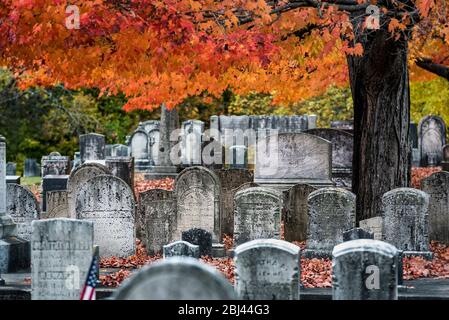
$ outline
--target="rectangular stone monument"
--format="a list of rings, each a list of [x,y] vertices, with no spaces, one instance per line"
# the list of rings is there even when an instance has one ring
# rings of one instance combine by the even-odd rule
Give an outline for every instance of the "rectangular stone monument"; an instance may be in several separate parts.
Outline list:
[[[61,156],[59,153],[55,152],[47,156],[42,157],[41,162],[41,176],[44,177],[48,175],[66,175],[70,174],[71,168],[71,164],[70,157],[66,156]]]
[[[251,241],[239,246],[235,250],[235,288],[241,299],[248,300],[299,300],[300,296],[300,248],[288,242],[274,239],[261,239]]]
[[[376,240],[370,240],[365,239],[349,241],[334,247],[332,255],[333,300],[398,300],[398,274],[399,252],[395,247],[390,244]]]
[[[281,213],[284,207],[283,197],[282,194],[273,189],[260,187],[244,189],[236,193],[235,198],[234,235],[234,244],[239,245],[252,240],[259,239],[280,239],[280,235]]]
[[[121,179],[127,183],[131,189],[134,189],[134,157],[107,157],[106,160],[106,167],[110,170],[111,174]]]
[[[19,176],[6,176],[6,183],[8,184],[12,183],[15,184],[19,184],[20,186],[21,182],[21,177]]]
[[[31,284],[31,290],[32,300],[79,300],[82,288],[86,280],[93,254],[93,222],[68,219],[50,219],[48,220],[37,220],[32,222],[31,259],[31,275],[32,279]]]
[[[333,186],[332,175],[332,144],[328,141],[313,135],[302,133],[295,133],[277,134],[273,131],[272,134],[264,138],[259,138],[257,145],[256,161],[254,182],[266,186],[274,187],[283,190],[287,189],[296,184],[308,184],[312,186],[319,187]]]
[[[69,175],[46,175],[42,180],[42,211],[47,211],[46,207],[47,197],[47,192],[52,191],[62,191],[67,190],[67,186]]]
[[[100,134],[92,133],[88,134],[80,135],[79,140],[80,146],[80,150],[81,164],[89,160],[105,160],[105,136]]]
[[[383,223],[381,215],[377,217],[375,217],[359,221],[359,227],[371,233],[373,233],[374,236],[374,240],[382,240],[382,227]]]
[[[36,159],[25,159],[24,168],[24,177],[37,177],[41,175],[39,164],[38,164]]]
[[[12,162],[8,162],[6,165],[6,175],[9,176],[16,176],[17,174],[17,164]]]

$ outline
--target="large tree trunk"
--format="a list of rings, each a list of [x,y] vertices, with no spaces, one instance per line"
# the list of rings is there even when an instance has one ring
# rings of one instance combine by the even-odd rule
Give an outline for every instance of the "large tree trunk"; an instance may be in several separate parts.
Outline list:
[[[356,30],[356,41],[362,43],[365,51],[362,57],[349,56],[348,61],[352,94],[354,102],[354,147],[353,170],[353,191],[357,196],[357,221],[381,215],[381,198],[384,193],[395,188],[409,186],[411,169],[411,146],[409,138],[410,105],[409,82],[407,63],[407,42],[403,40],[395,41],[386,30],[366,31]]]

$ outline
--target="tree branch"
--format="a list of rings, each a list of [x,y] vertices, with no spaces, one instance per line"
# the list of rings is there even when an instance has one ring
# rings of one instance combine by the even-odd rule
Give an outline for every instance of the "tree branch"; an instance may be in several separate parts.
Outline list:
[[[434,63],[431,59],[425,58],[420,58],[416,60],[417,67],[418,66],[425,70],[435,74],[444,78],[449,81],[449,67],[440,64]]]

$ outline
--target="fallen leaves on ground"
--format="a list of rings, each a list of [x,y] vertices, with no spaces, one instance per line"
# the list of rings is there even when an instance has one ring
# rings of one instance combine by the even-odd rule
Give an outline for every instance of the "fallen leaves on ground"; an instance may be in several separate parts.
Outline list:
[[[443,169],[440,167],[428,167],[430,168],[422,167],[413,167],[412,170],[412,178],[411,185],[413,188],[420,189],[421,187],[421,180],[426,178],[432,174],[436,172],[440,171]]]
[[[410,280],[424,277],[445,278],[449,278],[449,246],[444,245],[433,241],[430,246],[435,258],[431,262],[419,257],[404,258],[403,263],[403,268],[404,280]],[[107,275],[101,275],[100,278],[103,286],[110,287],[116,287],[126,278],[131,274],[130,269],[139,268],[145,265],[161,259],[161,255],[151,256],[147,256],[145,248],[141,242],[137,239],[137,246],[136,255],[126,258],[120,258],[114,257],[106,259],[101,258],[101,268],[122,268],[118,271]],[[305,288],[328,288],[332,287],[332,261],[329,259],[309,259],[301,258],[301,282]],[[222,258],[202,257],[201,261],[215,268],[219,271],[233,284],[235,280],[234,275],[234,262],[232,258]],[[292,242],[303,250],[306,244],[303,240],[302,242]],[[224,238],[228,242],[233,239],[228,236]]]
[[[170,178],[164,178],[166,179],[152,180],[141,180],[135,181],[134,186],[134,192],[137,198],[139,194],[140,193],[150,190],[157,189],[162,189],[170,191],[172,191],[174,187],[174,179]]]

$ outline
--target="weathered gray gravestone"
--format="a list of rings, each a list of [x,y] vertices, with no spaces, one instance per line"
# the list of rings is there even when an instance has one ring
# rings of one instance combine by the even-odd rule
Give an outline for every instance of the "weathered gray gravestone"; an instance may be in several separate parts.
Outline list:
[[[7,212],[12,218],[17,227],[17,236],[28,241],[31,239],[31,222],[40,218],[40,214],[39,203],[31,191],[26,188],[16,184],[7,184]]]
[[[429,252],[428,217],[429,195],[422,191],[410,188],[398,188],[385,193],[382,198],[382,216],[383,220],[382,231],[383,241],[387,242],[395,246],[399,250],[404,251],[404,255],[420,255],[428,259],[432,259],[432,253]]]
[[[333,300],[397,300],[398,296],[398,258],[399,252],[393,245],[380,241],[376,240],[361,239],[346,242],[335,246],[332,254],[333,266],[332,276],[333,278]]]
[[[16,176],[17,172],[17,164],[12,162],[8,162],[6,165],[6,176]]]
[[[69,219],[49,219],[47,220],[33,221],[32,225],[31,254],[31,295],[33,300],[79,300],[82,289],[87,276],[93,253],[93,225],[91,222]]]
[[[65,190],[51,191],[47,193],[47,203],[46,207],[47,211],[42,214],[41,218],[45,219],[54,218],[70,218],[68,207],[68,192]]]
[[[191,167],[182,171],[175,180],[175,192],[177,203],[177,212],[176,227],[174,235],[174,239],[180,239],[182,231],[186,231],[193,228],[200,228],[212,233],[214,242],[219,242],[221,233],[220,227],[221,213],[221,188],[219,179],[213,172],[203,167]]]
[[[425,167],[428,166],[436,166],[440,164],[442,160],[442,148],[446,143],[446,126],[443,119],[437,116],[425,116],[419,123],[419,146],[420,150],[421,166]]]
[[[111,174],[109,169],[102,165],[95,163],[87,163],[78,167],[71,173],[67,182],[68,202],[69,217],[76,218],[76,210],[75,206],[76,196],[79,191],[81,186],[89,179],[100,175]]]
[[[354,140],[353,135],[345,131],[329,128],[318,128],[306,130],[306,133],[312,134],[322,138],[332,143],[332,177],[337,186],[350,188],[352,184],[353,139]]]
[[[300,248],[297,246],[285,241],[273,239],[259,239],[242,244],[235,249],[235,288],[240,297],[246,300],[299,300],[300,296]]]
[[[257,146],[254,182],[261,184],[263,186],[267,185],[283,189],[287,189],[296,184],[307,184],[320,187],[333,186],[332,177],[332,144],[328,141],[313,135],[302,133],[286,133],[284,134],[274,134],[258,140]]]
[[[81,163],[90,160],[101,160],[105,159],[105,136],[100,134],[92,133],[80,135],[79,139],[80,149]]]
[[[374,241],[374,233],[367,231],[361,228],[355,228],[347,230],[343,234],[343,241],[349,241],[363,239],[373,239]]]
[[[169,257],[180,256],[190,257],[194,258],[198,258],[200,257],[200,253],[199,246],[190,243],[185,241],[177,241],[163,246],[163,257],[164,259]]]
[[[111,174],[121,179],[127,183],[131,189],[134,189],[134,157],[107,157],[106,160],[106,167],[110,170]]]
[[[131,156],[134,157],[136,169],[136,171],[143,171],[148,170],[150,165],[149,154],[149,150],[148,135],[146,131],[140,128],[138,128],[133,134],[130,139],[130,144]]]
[[[232,286],[223,275],[219,273],[216,269],[198,261],[198,259],[186,257],[171,257],[144,267],[120,286],[114,294],[113,298],[117,300],[236,300],[237,296]]]
[[[222,190],[222,204],[221,227],[222,234],[221,237],[226,234],[231,236],[233,234],[234,224],[234,197],[235,193],[246,188],[258,186],[257,184],[252,183],[253,179],[254,179],[252,171],[243,169],[219,169],[213,171],[218,177],[220,181]]]
[[[181,154],[182,152],[181,160],[183,166],[200,165],[202,164],[202,137],[204,130],[204,122],[197,120],[189,120],[183,122],[181,126],[182,131],[181,140]]]
[[[422,180],[421,181],[421,190],[425,192],[430,196],[429,201],[429,240],[433,240],[448,244],[449,244],[449,172],[435,172],[430,176]]]
[[[24,177],[37,177],[41,175],[39,164],[38,164],[36,159],[25,159],[24,166]]]
[[[101,256],[106,257],[114,256],[121,257],[127,257],[135,254],[135,203],[133,192],[125,182],[119,178],[107,175],[100,175],[90,179],[81,185],[76,197],[76,213],[78,219],[92,221],[94,225],[95,244],[100,246],[101,250]]]
[[[314,187],[309,185],[296,185],[286,191],[286,205],[283,219],[284,223],[284,237],[286,241],[305,241],[307,237],[308,217],[308,197],[311,192],[318,190]]]
[[[10,215],[7,214],[6,209],[7,205],[6,194],[6,181],[5,177],[6,169],[6,141],[4,137],[0,135],[0,272],[13,272],[23,268],[24,269],[29,267],[30,257],[29,242],[26,241],[17,237],[17,228]]]
[[[62,156],[58,153],[52,153],[51,155],[42,157],[41,162],[41,176],[44,177],[47,175],[66,175],[70,174],[71,168],[71,164],[70,157],[66,156]]]
[[[67,190],[67,186],[69,177],[68,175],[48,175],[42,178],[42,210],[43,212],[47,211],[46,205],[47,201],[47,196],[48,192],[53,191],[63,190]]]
[[[324,188],[310,193],[308,198],[309,214],[307,244],[307,249],[303,252],[307,256],[318,256],[329,257],[334,246],[343,242],[343,235],[344,231],[355,227],[356,220],[355,215],[355,206],[356,196],[351,192],[341,188]]]
[[[154,254],[161,251],[164,245],[174,240],[173,233],[176,226],[176,199],[173,192],[160,189],[154,189],[140,193],[138,207],[136,223],[137,225],[136,229],[138,234],[138,238],[142,240],[146,245],[146,248],[149,254]]]
[[[234,244],[239,245],[252,240],[259,239],[280,239],[280,234],[281,214],[284,204],[282,194],[273,189],[260,187],[256,187],[238,191],[235,196],[234,234]]]

